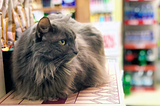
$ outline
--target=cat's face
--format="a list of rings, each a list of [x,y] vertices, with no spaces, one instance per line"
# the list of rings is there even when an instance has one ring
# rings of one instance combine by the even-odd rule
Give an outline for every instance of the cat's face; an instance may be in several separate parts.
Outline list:
[[[65,20],[63,19],[58,21],[54,20],[49,20],[49,18],[45,17],[43,17],[39,22],[37,25],[36,40],[34,47],[34,51],[35,51],[34,55],[38,57],[36,58],[41,58],[42,61],[51,62],[58,66],[62,64],[68,63],[70,61],[78,54],[78,52],[75,39],[76,39],[76,35],[75,34],[66,24],[66,19]],[[65,18],[70,18],[71,17],[67,17]]]

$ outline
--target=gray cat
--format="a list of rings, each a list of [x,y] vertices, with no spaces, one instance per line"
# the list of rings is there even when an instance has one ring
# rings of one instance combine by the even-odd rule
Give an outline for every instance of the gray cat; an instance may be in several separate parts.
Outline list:
[[[27,99],[32,100],[48,100],[60,98],[65,98],[74,93],[84,89],[88,87],[96,87],[101,85],[105,83],[107,79],[106,75],[105,64],[105,56],[104,51],[103,38],[100,32],[90,24],[80,23],[71,18],[70,19],[71,15],[65,16],[61,14],[58,15],[54,14],[47,17],[43,17],[40,21],[25,31],[22,35],[18,40],[15,45],[13,53],[13,79],[15,87],[16,95],[19,98]]]

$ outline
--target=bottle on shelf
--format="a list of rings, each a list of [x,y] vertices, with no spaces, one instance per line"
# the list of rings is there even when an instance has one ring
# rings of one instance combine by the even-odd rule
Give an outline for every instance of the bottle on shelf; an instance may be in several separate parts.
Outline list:
[[[125,18],[128,19],[154,19],[154,11],[152,5],[149,3],[145,3],[147,4],[130,4],[126,6],[125,11]]]
[[[142,30],[140,31],[126,31],[125,34],[125,43],[129,43],[140,44],[155,43],[155,40],[153,35],[153,31],[151,30]]]
[[[124,93],[125,95],[129,95],[131,92],[131,81],[132,77],[131,79],[131,73],[129,72],[125,72],[123,78],[123,87]]]
[[[126,53],[125,58],[126,64],[132,64],[133,60],[134,60],[134,56],[132,50],[127,50]]]
[[[62,0],[51,0],[50,3],[51,7],[57,6],[55,7],[60,7],[62,3]]]
[[[151,70],[149,70],[145,72],[144,71],[140,71],[132,72],[131,75],[132,79],[131,80],[131,85],[137,87],[152,87],[153,85],[153,71]]]
[[[147,70],[149,71],[145,72],[141,79],[142,81],[143,86],[148,87],[149,87],[153,86],[153,71],[151,70]]]
[[[141,50],[140,49],[138,58],[139,64],[140,66],[145,65],[147,65],[146,52],[146,50]]]
[[[143,85],[141,79],[144,73],[143,71],[139,71],[135,72],[132,72],[132,74],[131,85],[136,86],[142,86]]]

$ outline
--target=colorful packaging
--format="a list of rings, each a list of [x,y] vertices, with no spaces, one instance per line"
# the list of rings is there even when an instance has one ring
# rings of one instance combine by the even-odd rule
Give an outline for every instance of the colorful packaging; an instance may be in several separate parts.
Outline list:
[[[4,39],[3,34],[2,27],[3,29],[3,16],[1,11],[0,13],[0,35],[2,48],[5,47]]]
[[[0,34],[1,44],[3,48],[5,46],[3,34],[3,17],[2,10],[3,0],[0,0]]]
[[[42,0],[43,6],[44,7],[50,7],[51,0]]]
[[[2,47],[4,47],[4,48],[13,46],[14,43],[16,39],[18,39],[23,31],[24,31],[29,27],[34,24],[32,10],[32,0],[0,0],[0,35]],[[23,7],[24,4],[24,9]],[[26,17],[25,15],[26,13]]]
[[[10,46],[14,43],[15,39],[15,24],[14,20],[15,16],[14,18],[13,5],[12,0],[9,0],[8,7],[8,23],[7,21],[6,26],[8,26],[7,30],[8,42],[8,46]]]
[[[21,35],[23,31],[22,26],[20,19],[18,15],[14,10],[13,8],[12,12],[13,10],[13,19],[15,24],[16,30],[15,28],[16,34],[17,35],[15,36],[20,37],[20,35]]]
[[[27,25],[26,26],[28,29],[30,26],[30,22],[29,19],[30,21],[29,16],[29,7],[28,9],[29,5],[29,1],[27,0],[25,0],[24,3],[24,8],[26,20]]]
[[[29,13],[30,25],[31,27],[34,23],[34,19],[32,11],[32,0],[29,0]]]
[[[2,10],[2,8],[3,0],[0,0],[0,10]]]
[[[34,24],[34,21],[32,11],[32,0],[25,0],[24,2],[24,6],[25,14],[27,22],[27,28],[28,28]]]
[[[75,0],[62,0],[62,6],[75,6]]]
[[[2,7],[3,18],[5,18],[7,14],[8,6],[8,4],[9,0],[4,0]]]
[[[2,9],[3,0],[0,0],[0,34],[1,44],[3,48],[4,46],[4,41],[2,29],[3,27],[3,22]]]
[[[56,6],[60,6],[62,4],[62,0],[51,0],[50,3],[50,4],[52,7],[56,5]]]
[[[19,0],[18,3],[16,11],[18,13],[22,27],[22,31],[25,31],[27,27],[25,26],[27,26],[25,14],[24,9],[22,5],[24,1],[25,0]]]
[[[8,39],[7,32],[8,24],[7,26],[8,20],[7,16],[8,17],[7,11],[8,13],[8,2],[10,1],[6,0],[3,0],[5,1],[1,0],[3,1],[3,3],[1,8],[2,14],[3,12],[2,17],[4,18],[1,18],[1,22],[2,32],[1,42],[4,43],[2,45],[3,47],[7,47],[8,45]]]
[[[3,30],[2,28],[4,42],[4,47],[8,47],[8,38],[7,34],[8,24],[8,18],[4,18],[3,21]]]

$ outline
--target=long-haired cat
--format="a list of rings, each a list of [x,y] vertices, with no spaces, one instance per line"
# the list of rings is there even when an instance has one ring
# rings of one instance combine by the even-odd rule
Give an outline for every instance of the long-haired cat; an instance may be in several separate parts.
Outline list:
[[[67,15],[65,16],[61,14],[58,15],[54,14],[47,17],[43,17],[40,21],[25,31],[22,35],[18,40],[15,45],[13,53],[13,79],[15,87],[16,95],[21,98],[32,100],[47,100],[61,98],[65,98],[71,94],[79,91],[84,89],[88,87],[95,87],[104,84],[106,80],[105,59],[103,40],[103,38],[100,32],[90,24],[80,23],[71,18],[71,15]]]

